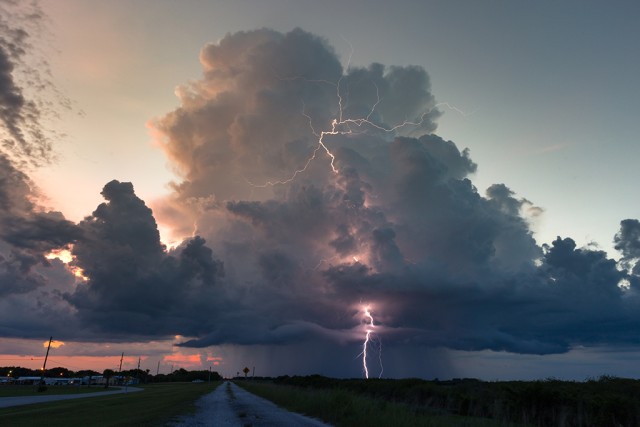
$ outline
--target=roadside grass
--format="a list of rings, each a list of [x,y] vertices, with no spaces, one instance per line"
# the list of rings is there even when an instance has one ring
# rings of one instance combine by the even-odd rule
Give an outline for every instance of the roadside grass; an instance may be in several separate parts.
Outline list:
[[[5,408],[0,410],[0,426],[15,427],[41,425],[50,427],[87,426],[109,427],[114,426],[162,426],[178,415],[193,413],[196,408],[194,404],[199,397],[214,390],[221,382],[208,383],[176,383],[141,385],[143,391],[105,396],[98,396],[87,399],[69,400]]]
[[[260,383],[245,381],[237,381],[236,384],[255,394],[267,399],[286,409],[320,419],[328,423],[341,427],[381,426],[386,425],[397,427],[449,427],[453,426],[466,427],[511,427],[516,425],[483,418],[465,417],[431,411],[427,408],[408,405],[360,395],[343,390],[312,389],[266,383]]]
[[[101,392],[115,389],[112,387],[106,389],[102,386],[94,386],[90,387],[84,386],[47,386],[47,390],[40,392],[36,391],[37,386],[29,385],[2,385],[0,388],[0,398],[5,397],[32,396],[54,395],[69,394],[77,394]]]

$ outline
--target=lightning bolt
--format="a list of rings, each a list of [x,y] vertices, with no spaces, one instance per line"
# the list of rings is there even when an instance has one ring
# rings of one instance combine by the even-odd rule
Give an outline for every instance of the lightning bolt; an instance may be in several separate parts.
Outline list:
[[[439,106],[444,106],[460,115],[465,118],[470,116],[476,113],[477,111],[478,110],[474,110],[469,113],[466,112],[453,105],[452,105],[448,102],[440,102],[435,105],[434,108],[436,108]]]
[[[317,139],[316,146],[302,167],[294,171],[286,179],[269,181],[257,185],[245,178],[246,182],[254,188],[263,188],[287,184],[295,180],[298,175],[305,172],[311,163],[315,160],[319,153],[324,152],[330,160],[330,166],[333,173],[338,174],[339,170],[335,165],[336,157],[325,143],[325,136],[350,135],[366,133],[367,129],[373,129],[387,133],[393,133],[405,127],[412,127],[419,128],[433,111],[442,106],[459,114],[466,118],[476,112],[467,113],[448,102],[437,103],[420,115],[417,121],[406,120],[391,127],[386,127],[370,121],[371,117],[375,112],[382,100],[378,86],[372,82],[376,95],[376,100],[366,115],[360,118],[345,118],[341,85],[345,74],[336,82],[317,79],[307,79],[302,76],[295,76],[279,78],[283,81],[302,80],[309,83],[324,84],[334,86],[336,91],[337,107],[337,116],[331,120],[329,129],[319,131],[314,128],[312,117],[307,113],[304,101],[302,101],[302,116],[307,119],[310,131]],[[375,332],[376,325],[370,307],[367,305],[362,307],[365,328],[365,335],[362,345],[362,351],[358,356],[362,356],[363,371],[365,378],[369,378],[368,358],[370,347],[377,343],[378,360],[380,365],[380,372],[378,377],[381,378],[384,371],[382,356],[382,343],[379,337]],[[327,263],[338,257],[337,255],[328,259],[322,259],[312,270],[318,270],[323,263]],[[349,70],[354,48],[349,44],[352,50],[345,70]],[[361,261],[355,255],[352,260],[357,263]]]
[[[321,265],[325,263],[330,264],[330,262],[339,257],[339,255],[336,255],[332,257],[327,259],[321,259],[318,263],[313,269],[313,271],[317,271],[321,266]]]
[[[369,371],[367,359],[368,355],[368,351],[371,344],[375,340],[379,342],[378,349],[379,361],[381,369],[379,376],[380,379],[384,370],[382,362],[382,348],[380,339],[373,333],[376,326],[369,306],[364,306],[363,309],[365,321],[365,337],[363,342],[362,351],[360,354],[362,357],[363,369],[365,378],[369,379]]]
[[[365,376],[368,380],[369,374],[367,362],[367,351],[371,335],[372,329],[375,326],[373,318],[371,315],[368,306],[365,309],[365,315],[370,321],[369,326],[366,331],[365,339],[363,345],[363,350],[362,354],[363,358],[363,367]]]
[[[317,143],[316,147],[302,167],[296,170],[287,179],[266,182],[262,184],[256,184],[245,178],[246,183],[257,188],[264,188],[277,185],[283,185],[292,182],[300,174],[306,171],[309,166],[316,158],[319,152],[323,151],[330,159],[330,167],[336,175],[339,171],[335,164],[336,157],[325,143],[325,136],[349,135],[365,133],[367,128],[372,128],[387,133],[393,133],[405,127],[412,126],[417,128],[421,126],[430,113],[442,106],[454,111],[465,117],[469,116],[475,112],[468,114],[447,102],[436,103],[433,107],[422,113],[417,121],[411,121],[407,120],[392,127],[385,127],[372,122],[370,118],[382,100],[380,96],[378,86],[373,83],[376,93],[376,100],[366,116],[361,118],[343,118],[343,96],[341,92],[341,85],[344,75],[336,83],[325,80],[308,80],[301,77],[289,77],[281,80],[293,80],[302,79],[308,82],[329,84],[336,87],[336,92],[338,112],[338,117],[331,120],[330,129],[318,131],[314,128],[311,117],[306,113],[304,101],[302,105],[302,115],[308,120],[310,129],[313,135],[317,137]]]

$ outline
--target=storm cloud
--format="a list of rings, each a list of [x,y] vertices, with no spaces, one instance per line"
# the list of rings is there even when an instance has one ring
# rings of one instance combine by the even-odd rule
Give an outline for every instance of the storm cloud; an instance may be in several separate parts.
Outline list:
[[[640,261],[640,222],[636,219],[626,219],[620,222],[620,230],[614,238],[615,248],[621,252],[623,256],[621,263],[624,267],[631,270],[635,276],[640,276],[640,264],[637,262]]]
[[[471,181],[477,168],[469,151],[434,134],[439,112],[426,71],[418,67],[387,67],[380,64],[344,69],[327,41],[298,29],[286,34],[265,30],[229,34],[219,42],[205,46],[201,53],[203,77],[178,89],[181,107],[154,122],[162,147],[182,177],[173,185],[175,192],[156,212],[180,234],[197,230],[224,260],[234,311],[211,332],[189,341],[186,345],[280,342],[285,339],[274,331],[306,325],[307,335],[338,336],[351,341],[364,303],[371,304],[384,327],[385,341],[470,350],[488,349],[540,354],[564,352],[577,345],[637,342],[629,330],[638,326],[635,280],[603,252],[578,248],[570,238],[559,238],[547,246],[536,243],[528,220],[543,211],[499,182],[481,194]],[[628,264],[636,256],[628,237],[633,224],[629,223],[616,238]]]
[[[180,107],[151,121],[158,143],[178,176],[168,197],[149,206],[135,194],[134,183],[111,181],[101,191],[105,201],[77,225],[69,223],[57,212],[39,212],[30,200],[29,179],[7,162],[0,175],[1,277],[4,294],[32,294],[43,287],[44,253],[66,246],[74,256],[69,266],[81,269],[86,280],[69,279],[50,293],[50,310],[74,326],[65,335],[75,339],[129,341],[161,339],[181,335],[185,347],[246,346],[263,350],[271,345],[300,348],[311,340],[336,350],[345,361],[358,355],[363,333],[365,305],[374,313],[379,338],[398,353],[424,354],[428,349],[491,350],[531,354],[563,353],[579,346],[636,345],[639,324],[638,271],[640,225],[637,220],[625,219],[614,241],[623,258],[618,262],[601,251],[580,247],[568,236],[543,245],[534,239],[529,220],[543,210],[499,182],[480,192],[472,182],[478,167],[467,150],[437,135],[438,106],[426,70],[416,66],[390,67],[380,64],[345,68],[327,41],[299,29],[284,33],[266,29],[231,34],[201,49],[202,77],[178,88]],[[161,243],[157,222],[168,228],[181,243],[170,249]],[[3,333],[18,337],[18,326]],[[56,261],[53,271],[65,271]],[[6,115],[5,123],[20,122]],[[36,332],[41,323],[27,326]],[[17,92],[8,85],[7,96]]]
[[[34,185],[26,175],[15,168],[10,160],[0,154],[0,296],[12,293],[24,293],[43,285],[46,280],[33,269],[39,265],[48,266],[49,262],[44,256],[52,250],[62,248],[74,242],[80,235],[80,231],[72,222],[65,220],[60,212],[44,211],[32,201],[38,196]]]
[[[74,263],[81,268],[88,278],[87,282],[64,296],[78,311],[78,316],[88,328],[102,335],[125,335],[129,337],[150,337],[177,334],[199,335],[211,320],[211,311],[216,305],[217,294],[216,281],[224,274],[222,263],[214,259],[211,249],[205,246],[205,241],[199,237],[188,240],[170,254],[162,244],[152,212],[135,194],[132,183],[112,181],[104,186],[102,194],[107,201],[99,205],[92,215],[85,218],[79,225],[83,236],[73,247]]]
[[[0,325],[0,335],[7,337],[40,338],[45,334],[53,333],[61,336],[67,330],[75,330],[74,335],[80,334],[82,329],[75,320],[72,309],[62,297],[62,293],[74,288],[75,278],[58,259],[48,259],[47,255],[54,250],[67,248],[81,237],[81,232],[76,225],[65,219],[60,212],[49,211],[38,205],[36,201],[40,196],[34,184],[27,175],[17,169],[9,159],[0,154]]]

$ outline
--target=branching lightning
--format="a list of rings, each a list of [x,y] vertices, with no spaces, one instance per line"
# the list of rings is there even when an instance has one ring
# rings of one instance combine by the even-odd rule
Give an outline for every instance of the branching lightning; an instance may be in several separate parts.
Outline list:
[[[366,328],[366,332],[365,339],[363,345],[363,350],[362,354],[363,358],[363,367],[365,376],[368,380],[369,374],[367,362],[367,351],[372,331],[375,326],[373,318],[371,315],[368,306],[365,309],[365,316],[370,320],[369,327]]]
[[[312,161],[316,159],[318,152],[323,150],[330,159],[330,167],[336,175],[339,171],[335,164],[336,157],[325,143],[324,136],[351,135],[359,133],[364,133],[367,127],[373,128],[386,133],[392,133],[404,127],[412,126],[417,128],[421,126],[429,115],[440,106],[444,106],[466,117],[474,113],[468,114],[447,102],[438,103],[428,110],[422,113],[417,121],[406,120],[392,127],[385,127],[370,121],[371,117],[382,100],[380,96],[378,86],[373,82],[376,92],[376,100],[366,116],[361,118],[344,118],[343,96],[341,92],[341,85],[344,75],[336,83],[325,80],[311,80],[300,77],[289,77],[281,80],[293,80],[302,79],[307,82],[329,84],[336,88],[338,116],[331,121],[330,129],[318,132],[313,126],[312,117],[306,113],[304,101],[302,105],[302,114],[308,121],[312,134],[317,137],[317,145],[303,166],[295,171],[285,180],[269,181],[262,184],[255,184],[245,179],[249,185],[258,188],[263,188],[290,183],[300,174],[306,171]],[[355,132],[354,128],[364,129],[360,132]]]
[[[436,108],[439,106],[444,106],[451,110],[456,112],[462,116],[463,117],[468,117],[476,113],[477,110],[474,110],[469,113],[466,112],[451,104],[447,102],[440,102],[435,105],[434,108]]]
[[[329,263],[334,260],[340,257],[338,256],[340,255],[334,255],[334,256],[328,259],[321,259],[312,270],[317,271],[323,263]]]
[[[295,170],[286,178],[281,180],[267,181],[262,184],[255,184],[245,178],[246,182],[254,188],[263,188],[287,184],[296,179],[300,174],[305,172],[316,158],[323,151],[330,160],[330,166],[333,173],[338,174],[339,170],[336,164],[336,156],[326,144],[325,137],[330,136],[338,136],[353,135],[365,133],[369,128],[386,133],[393,133],[405,127],[413,127],[417,130],[422,126],[432,113],[442,106],[459,114],[465,118],[476,112],[468,113],[446,102],[437,103],[425,111],[414,121],[406,120],[389,128],[371,121],[371,119],[382,101],[379,87],[372,81],[376,96],[375,101],[366,115],[360,118],[344,118],[344,94],[340,90],[345,74],[336,82],[318,79],[307,79],[302,76],[296,76],[279,78],[284,81],[302,80],[309,83],[326,84],[335,87],[335,94],[337,101],[337,116],[330,121],[330,128],[318,131],[314,126],[312,117],[307,113],[304,101],[302,101],[301,115],[308,120],[308,125],[311,132],[317,139],[316,145],[311,154],[300,168]],[[368,364],[371,350],[377,351],[380,370],[378,377],[382,377],[384,370],[382,358],[382,344],[380,338],[376,332],[376,325],[369,305],[362,306],[364,331],[365,333],[361,352],[357,357],[362,356],[363,375],[368,379],[370,374]],[[328,259],[322,259],[312,270],[318,270],[323,263],[328,263],[337,258],[338,254]],[[353,49],[349,43],[352,50],[345,70],[349,70]],[[354,263],[360,263],[360,257],[354,255],[352,258]]]
[[[378,355],[380,366],[380,371],[379,378],[381,377],[384,369],[382,361],[381,342],[378,336],[374,333],[376,327],[369,305],[363,307],[363,312],[365,324],[365,337],[363,342],[362,351],[359,356],[362,355],[363,370],[365,378],[369,379],[369,373],[368,362],[367,360],[369,348],[375,340],[378,342]]]

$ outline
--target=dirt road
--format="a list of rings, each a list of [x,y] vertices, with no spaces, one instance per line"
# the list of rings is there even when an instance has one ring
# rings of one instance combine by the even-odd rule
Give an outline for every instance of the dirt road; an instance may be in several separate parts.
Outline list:
[[[241,426],[264,427],[272,426],[276,427],[331,427],[323,422],[302,415],[290,412],[277,406],[271,402],[250,393],[230,382],[224,382],[213,392],[200,398],[196,403],[198,410],[194,415],[181,417],[167,425],[173,427],[192,427],[199,426],[234,427]]]

